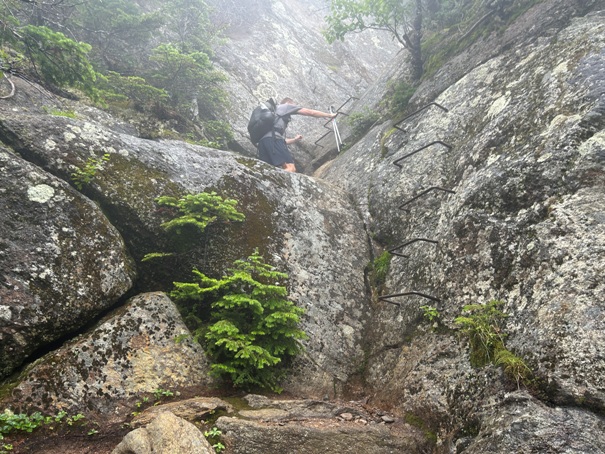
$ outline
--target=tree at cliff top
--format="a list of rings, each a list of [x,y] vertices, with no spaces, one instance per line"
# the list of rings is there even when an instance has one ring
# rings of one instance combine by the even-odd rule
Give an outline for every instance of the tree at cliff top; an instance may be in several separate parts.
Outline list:
[[[92,53],[95,64],[102,68],[113,72],[112,78],[115,83],[116,74],[126,77],[139,76],[150,85],[167,93],[166,100],[154,106],[154,112],[166,111],[157,105],[167,105],[176,110],[182,118],[197,119],[198,114],[202,120],[213,120],[217,111],[221,110],[226,101],[226,96],[220,85],[226,78],[211,64],[212,48],[220,34],[210,23],[208,7],[203,0],[182,0],[135,2],[131,0],[107,0],[103,2],[83,2],[72,18],[73,27],[85,40],[93,45]],[[110,82],[109,87],[116,89],[125,84],[115,85]],[[197,106],[194,113],[191,105]],[[138,102],[144,106],[150,103]]]
[[[327,40],[331,43],[338,39],[343,40],[346,34],[354,32],[360,32],[367,29],[382,30],[388,31],[411,54],[412,76],[416,81],[423,75],[423,66],[421,45],[423,12],[422,0],[415,0],[408,2],[400,0],[330,0],[330,13],[326,18],[328,26],[324,33]]]
[[[418,81],[427,71],[433,73],[446,56],[456,54],[483,34],[493,30],[513,17],[541,0],[352,0],[330,0],[330,14],[326,17],[327,27],[323,33],[330,44],[338,39],[343,40],[347,34],[360,32],[369,29],[386,31],[404,47],[411,54],[412,78]]]

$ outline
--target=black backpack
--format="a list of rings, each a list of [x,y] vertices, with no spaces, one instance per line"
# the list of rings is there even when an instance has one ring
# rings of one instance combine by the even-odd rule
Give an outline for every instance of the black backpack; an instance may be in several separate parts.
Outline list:
[[[250,139],[254,145],[258,145],[258,143],[262,137],[273,129],[275,122],[279,116],[275,113],[276,105],[274,100],[271,98],[255,108],[252,113],[248,125],[248,130]]]

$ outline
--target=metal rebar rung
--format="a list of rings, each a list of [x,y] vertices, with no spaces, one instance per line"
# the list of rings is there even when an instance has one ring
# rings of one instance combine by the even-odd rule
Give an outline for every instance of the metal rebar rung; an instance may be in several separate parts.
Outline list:
[[[403,132],[405,132],[405,130],[397,126],[399,125],[399,124],[421,112],[431,106],[434,105],[448,113],[450,111],[446,108],[435,102],[432,102],[405,117],[404,118],[393,125],[395,128]]]
[[[417,242],[421,241],[436,244],[438,244],[438,241],[422,238],[415,238],[413,239],[408,241],[400,245],[388,250],[388,252],[394,255],[406,258],[410,257],[409,256],[396,252],[398,250]]]
[[[438,144],[439,144],[445,147],[450,151],[453,147],[450,145],[442,141],[438,140],[427,144],[404,156],[394,161],[393,160],[393,164],[397,166],[401,169],[402,167],[403,166],[398,163],[409,157],[433,145]]]
[[[432,191],[437,190],[453,194],[455,194],[455,191],[435,186],[427,189],[402,204],[397,208],[402,209],[403,209],[404,206],[409,204],[421,197]]]
[[[381,296],[379,298],[380,301],[383,301],[394,305],[401,306],[401,303],[390,301],[391,297],[392,298],[403,296],[416,295],[428,299],[437,303],[442,302],[437,298],[432,296],[421,292],[415,291],[404,292],[400,293]]]
[[[341,115],[348,116],[350,115],[344,113],[340,111],[343,107],[353,99],[358,100],[359,98],[352,96],[350,96],[345,102],[334,111],[337,115]],[[324,124],[323,127],[327,129],[332,129],[332,127],[327,125],[330,124],[331,120],[330,120]]]
[[[332,130],[329,131],[323,135],[318,139],[316,140],[314,144],[319,147],[324,148],[323,146],[318,143],[320,141],[331,133],[332,133]]]
[[[355,100],[359,100],[359,98],[352,96],[350,96],[343,104],[336,109],[336,112],[345,115],[347,115],[339,111],[344,107],[344,106],[352,100],[355,99]]]

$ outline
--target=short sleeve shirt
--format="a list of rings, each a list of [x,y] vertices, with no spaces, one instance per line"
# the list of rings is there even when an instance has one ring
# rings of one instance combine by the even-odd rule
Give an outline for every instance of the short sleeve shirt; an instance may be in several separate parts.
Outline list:
[[[285,132],[288,123],[283,117],[295,114],[303,107],[291,104],[279,104],[276,108],[275,112],[278,117],[274,124],[274,128],[281,130]],[[278,138],[285,138],[277,130],[274,135]],[[272,136],[274,131],[270,131],[270,132],[264,135],[263,138]]]

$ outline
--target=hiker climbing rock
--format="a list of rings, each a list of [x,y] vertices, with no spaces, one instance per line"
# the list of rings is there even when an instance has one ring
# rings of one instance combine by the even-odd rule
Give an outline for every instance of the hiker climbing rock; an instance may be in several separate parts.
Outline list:
[[[286,138],[286,129],[291,119],[291,115],[300,115],[330,119],[336,117],[336,113],[328,113],[302,107],[296,105],[292,99],[288,98],[284,98],[274,109],[274,114],[273,127],[260,138],[258,145],[259,159],[290,172],[296,172],[294,161],[287,146],[288,145],[302,140],[303,136],[299,134],[292,138]]]

